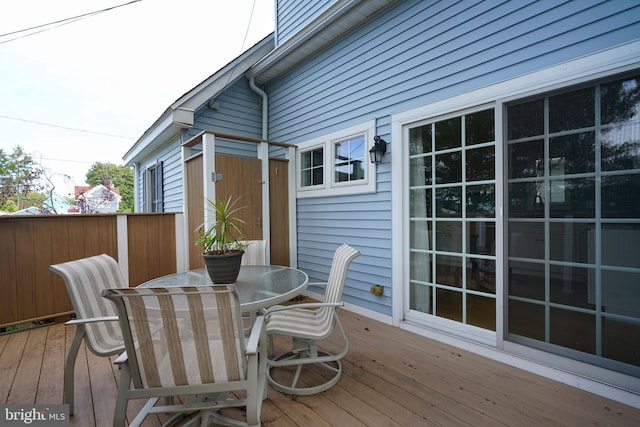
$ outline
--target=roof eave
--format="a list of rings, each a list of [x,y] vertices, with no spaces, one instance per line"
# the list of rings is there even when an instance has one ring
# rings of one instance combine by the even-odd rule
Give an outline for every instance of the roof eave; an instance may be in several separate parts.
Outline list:
[[[188,111],[180,109],[173,110],[169,107],[163,114],[134,144],[122,158],[126,166],[130,166],[153,151],[170,138],[177,134],[183,129],[187,129],[193,126],[194,118],[193,111]]]
[[[133,145],[125,154],[123,158],[125,165],[130,166],[154,151],[176,135],[183,129],[191,128],[194,124],[194,114],[197,108],[221,92],[232,82],[243,76],[246,70],[273,49],[274,41],[274,35],[270,34],[251,48],[183,95],[170,105],[165,111],[153,124]]]
[[[256,82],[263,84],[272,80],[287,71],[365,22],[397,0],[338,0],[294,35],[276,48],[250,68],[247,75],[255,78]]]

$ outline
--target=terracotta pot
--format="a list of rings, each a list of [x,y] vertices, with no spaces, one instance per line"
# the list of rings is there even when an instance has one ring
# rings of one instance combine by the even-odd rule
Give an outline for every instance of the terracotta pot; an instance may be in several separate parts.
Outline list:
[[[225,284],[234,283],[239,273],[242,258],[244,251],[242,250],[220,255],[203,253],[202,255],[204,259],[208,274],[214,284]]]

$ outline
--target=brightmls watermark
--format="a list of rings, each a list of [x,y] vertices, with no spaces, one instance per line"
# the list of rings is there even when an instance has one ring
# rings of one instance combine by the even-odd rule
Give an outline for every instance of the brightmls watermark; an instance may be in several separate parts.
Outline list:
[[[43,427],[69,427],[69,404],[42,404],[32,405],[10,404],[8,405],[0,405],[0,427],[30,426]]]

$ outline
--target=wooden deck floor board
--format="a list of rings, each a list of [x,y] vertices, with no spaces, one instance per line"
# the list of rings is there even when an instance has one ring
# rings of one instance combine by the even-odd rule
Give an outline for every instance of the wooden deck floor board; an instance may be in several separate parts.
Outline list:
[[[363,318],[356,318],[356,326],[349,327],[349,338],[354,348],[366,348],[369,342],[384,342],[385,352],[365,351],[359,362],[364,366],[368,363],[385,365],[369,369],[373,373],[387,368],[394,373],[388,378],[394,383],[407,385],[412,393],[423,385],[434,390],[429,399],[437,398],[439,393],[457,403],[455,411],[456,416],[476,425],[485,417],[490,417],[489,423],[511,423],[517,418],[520,424],[541,425],[564,425],[568,422],[577,425],[588,425],[594,423],[593,412],[583,409],[590,399],[594,406],[601,402],[600,397],[514,367],[504,365],[479,355],[431,340],[424,340],[434,345],[424,346],[424,341],[416,340],[415,334]],[[616,417],[612,413],[612,408],[605,405],[599,408],[599,416],[608,420]],[[620,416],[620,425],[635,425],[636,419],[627,420]],[[399,381],[407,376],[413,380],[419,378],[417,387],[413,382]],[[356,360],[357,355],[352,352],[348,360]],[[449,407],[444,399],[438,406]],[[627,407],[617,402],[611,402],[617,407]],[[478,419],[474,417],[479,414],[483,415]],[[471,412],[464,410],[467,405]],[[368,356],[376,353],[376,358]]]
[[[394,426],[401,427],[408,425],[415,425],[415,423],[409,424],[400,423],[390,417],[378,407],[379,401],[374,401],[366,399],[363,392],[364,387],[359,383],[352,381],[348,376],[344,375],[340,382],[334,386],[333,392],[324,394],[337,406],[342,406],[348,409],[352,416],[366,426],[381,424],[392,427]]]
[[[269,389],[268,394],[268,399],[272,401],[295,425],[300,426],[327,427],[333,425],[328,423],[323,419],[317,416],[311,407],[303,400],[284,395],[272,389]]]
[[[47,332],[47,328],[38,328],[27,331],[28,337],[17,370],[7,403],[22,403],[35,404],[38,386],[43,361]]]
[[[261,418],[263,426],[286,427],[295,427],[298,425],[292,421],[279,407],[275,405],[272,399],[266,399],[263,403]],[[268,393],[277,393],[273,389]]]
[[[4,344],[0,358],[0,378],[3,378],[0,382],[0,398],[2,402],[9,403],[9,395],[14,384],[15,378],[20,362],[29,334],[27,333],[16,333],[4,335],[1,339]]]
[[[36,403],[41,404],[47,404],[53,402],[57,402],[62,400],[62,391],[59,385],[59,377],[58,372],[64,370],[64,364],[66,356],[65,349],[65,330],[62,328],[46,328],[47,333],[42,364],[47,366],[41,366],[41,373],[36,396]]]
[[[92,404],[97,427],[107,427],[112,425],[112,419],[115,406],[117,391],[117,387],[112,368],[115,357],[99,357],[90,352],[87,352],[87,366],[90,380]]]
[[[75,364],[74,377],[74,416],[71,417],[71,425],[83,426],[82,421],[86,422],[88,426],[98,426],[95,416],[94,407],[94,401],[92,397],[90,378],[88,370],[87,353],[91,352],[83,345],[78,353]],[[60,387],[63,388],[63,370],[60,373]],[[67,343],[70,343],[73,335],[67,334]],[[109,381],[105,377],[104,381]]]
[[[350,350],[344,360],[344,374],[340,382],[330,390],[318,395],[292,398],[269,388],[268,397],[263,404],[262,425],[279,427],[300,426],[341,426],[345,425],[390,426],[572,426],[597,425],[640,426],[640,410],[480,356],[342,310],[341,316],[350,340]],[[0,403],[62,403],[63,366],[74,331],[73,327],[59,324],[0,336]],[[98,427],[111,425],[120,371],[112,363],[115,358],[98,358],[83,346],[76,362],[75,416],[71,418],[71,426]],[[132,418],[143,403],[135,400],[129,404],[128,416]],[[146,419],[145,426],[158,427],[167,416]],[[331,339],[326,346],[337,349],[337,340]],[[276,346],[282,346],[282,340],[276,340]]]
[[[373,405],[380,411],[386,414],[393,414],[393,422],[403,426],[414,426],[428,424],[434,426],[469,426],[470,424],[465,423],[419,398],[382,379],[368,373],[359,376],[361,369],[345,361],[345,374],[337,385],[359,396]],[[380,389],[385,391],[382,399]],[[410,407],[411,409],[403,410]]]

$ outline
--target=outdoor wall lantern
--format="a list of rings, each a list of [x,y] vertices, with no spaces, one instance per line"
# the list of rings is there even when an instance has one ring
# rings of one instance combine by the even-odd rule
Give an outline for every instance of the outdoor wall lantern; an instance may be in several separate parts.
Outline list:
[[[376,135],[374,138],[374,146],[369,150],[371,162],[374,163],[381,163],[384,155],[386,152],[386,146],[387,144],[385,140]]]

